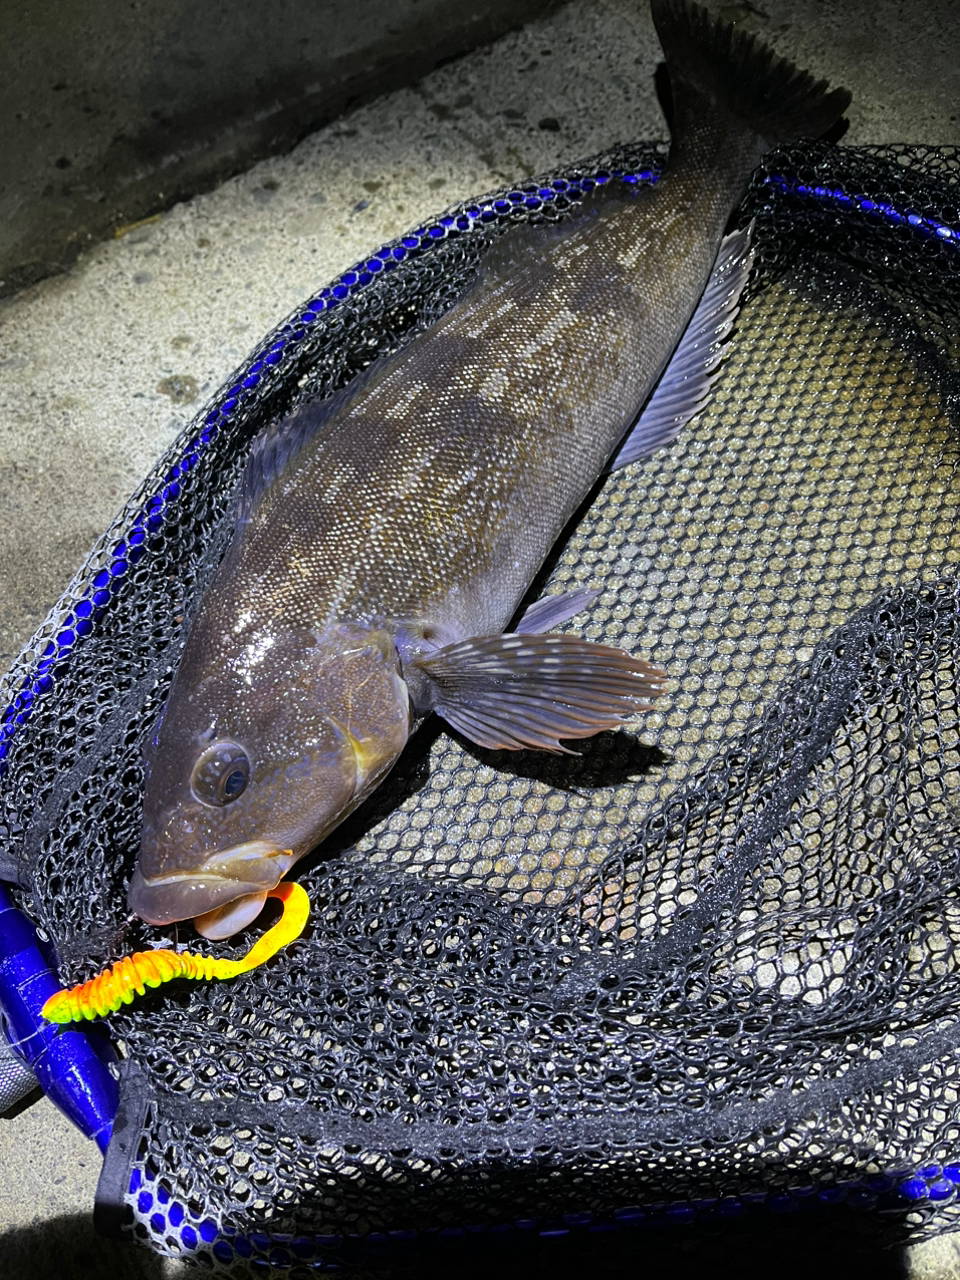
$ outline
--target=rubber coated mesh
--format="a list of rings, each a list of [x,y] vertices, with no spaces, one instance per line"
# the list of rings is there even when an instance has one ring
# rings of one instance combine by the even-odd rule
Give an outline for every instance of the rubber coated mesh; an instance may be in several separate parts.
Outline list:
[[[656,660],[673,678],[661,710],[630,728],[585,742],[574,758],[483,751],[428,725],[384,786],[298,873],[314,904],[308,933],[270,964],[236,982],[161,992],[110,1018],[126,1059],[119,1121],[101,1185],[102,1203],[154,1248],[239,1267],[251,1258],[292,1266],[350,1261],[357,1238],[522,1224],[573,1231],[665,1213],[677,1220],[783,1200],[892,1208],[908,1233],[951,1226],[960,1171],[960,774],[957,423],[960,406],[960,160],[956,151],[913,147],[838,150],[818,143],[775,153],[758,173],[738,221],[756,218],[759,262],[710,406],[668,450],[604,479],[533,593],[595,585],[602,594],[567,628]],[[228,536],[222,517],[252,434],[304,397],[328,393],[450,304],[504,220],[559,216],[592,181],[651,180],[660,151],[633,147],[453,211],[359,264],[272,335],[145,483],[8,678],[0,835],[26,907],[57,944],[65,982],[80,980],[136,946],[170,944],[162,930],[120,927],[139,837],[140,746],[153,728],[192,608]]]
[[[31,1070],[25,1065],[9,1046],[6,1039],[0,1037],[0,1117],[38,1088],[37,1081]]]

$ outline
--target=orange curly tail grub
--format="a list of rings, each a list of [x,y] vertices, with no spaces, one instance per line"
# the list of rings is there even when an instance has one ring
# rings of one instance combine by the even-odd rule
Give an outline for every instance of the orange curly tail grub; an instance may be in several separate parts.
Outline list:
[[[69,990],[61,990],[48,999],[42,1009],[42,1016],[51,1022],[61,1024],[102,1016],[132,1002],[135,995],[143,995],[147,987],[156,987],[177,977],[193,979],[228,979],[257,967],[301,934],[309,914],[309,900],[303,888],[295,882],[283,882],[266,895],[280,900],[284,909],[280,920],[263,935],[242,959],[231,960],[160,949],[136,953],[119,961],[98,976]]]

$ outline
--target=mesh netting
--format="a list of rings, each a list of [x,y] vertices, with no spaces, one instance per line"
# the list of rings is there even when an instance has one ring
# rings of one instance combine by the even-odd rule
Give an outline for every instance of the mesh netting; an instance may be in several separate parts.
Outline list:
[[[662,709],[633,727],[585,742],[577,758],[483,751],[428,725],[388,781],[300,871],[314,908],[307,934],[268,966],[235,982],[159,993],[110,1018],[125,1058],[120,1117],[100,1191],[125,1227],[162,1250],[218,1261],[341,1262],[357,1237],[522,1223],[573,1230],[645,1217],[666,1203],[674,1217],[792,1199],[895,1207],[908,1231],[951,1225],[960,1158],[960,775],[957,444],[960,245],[956,152],[921,148],[837,150],[818,143],[776,153],[757,174],[739,221],[757,218],[758,265],[709,408],[670,449],[603,480],[533,592],[591,585],[602,593],[568,628],[654,659],[673,679]],[[271,336],[132,500],[8,679],[0,834],[25,907],[56,943],[65,982],[81,980],[133,948],[172,941],[158,929],[119,930],[139,839],[140,747],[154,726],[192,609],[230,533],[223,516],[253,433],[306,397],[329,393],[450,305],[504,221],[560,216],[593,181],[651,180],[660,151],[627,147],[548,179],[464,206],[371,256]]]
[[[0,1037],[0,1115],[12,1108],[37,1088],[37,1081],[31,1070],[24,1065],[9,1045],[5,1038]]]

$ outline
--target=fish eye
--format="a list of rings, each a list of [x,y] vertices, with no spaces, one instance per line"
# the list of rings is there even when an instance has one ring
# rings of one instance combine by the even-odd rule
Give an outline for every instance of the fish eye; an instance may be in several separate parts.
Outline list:
[[[214,806],[222,806],[236,799],[246,789],[250,772],[250,761],[244,749],[236,743],[221,740],[204,750],[195,763],[191,778],[191,787],[194,794],[202,803]]]

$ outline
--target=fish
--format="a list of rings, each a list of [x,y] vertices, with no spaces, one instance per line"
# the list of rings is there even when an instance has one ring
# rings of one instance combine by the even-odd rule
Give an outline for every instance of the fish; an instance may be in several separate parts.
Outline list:
[[[252,448],[236,505],[234,537],[198,605],[158,727],[145,750],[142,840],[127,899],[132,912],[153,925],[188,919],[208,938],[228,938],[255,918],[272,888],[383,781],[420,723],[433,713],[481,748],[570,751],[566,743],[626,724],[665,691],[665,673],[625,652],[552,629],[581,612],[591,593],[579,591],[538,601],[508,630],[550,550],[605,468],[623,465],[670,441],[705,403],[752,259],[749,229],[723,235],[760,158],[774,146],[827,131],[844,113],[851,96],[772,54],[764,45],[688,0],[652,0],[651,9],[668,68],[674,106],[670,157],[656,186],[600,183],[567,219],[549,225],[512,225],[487,250],[474,281],[449,310],[398,352],[375,362],[332,398],[307,404],[268,428]]]

